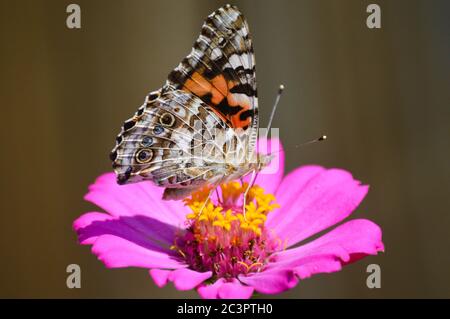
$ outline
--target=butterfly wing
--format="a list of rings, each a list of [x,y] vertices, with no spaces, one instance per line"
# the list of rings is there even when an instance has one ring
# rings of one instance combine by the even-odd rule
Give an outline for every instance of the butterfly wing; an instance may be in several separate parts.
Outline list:
[[[236,7],[227,5],[212,13],[203,24],[201,33],[191,52],[169,76],[167,81],[161,90],[150,93],[146,100],[133,117],[125,122],[110,156],[120,184],[151,180],[159,186],[166,187],[165,199],[178,199],[203,186],[220,182],[226,173],[227,165],[237,158],[243,158],[242,153],[253,154],[256,142],[258,125],[257,98],[253,49],[247,23],[242,15]],[[218,138],[211,130],[227,128],[232,133]],[[197,156],[199,149],[201,155]]]
[[[149,94],[144,104],[138,110],[133,117],[125,122],[116,140],[116,145],[111,154],[111,159],[120,184],[132,183],[151,179],[156,185],[171,188],[185,188],[196,189],[203,186],[213,177],[211,173],[224,165],[220,160],[208,160],[212,157],[201,156],[205,150],[205,140],[213,147],[215,142],[212,131],[216,128],[224,128],[225,124],[202,100],[188,92],[177,90],[172,90],[165,92],[157,91]]]
[[[166,85],[166,89],[180,89],[191,93],[199,97],[203,102],[212,107],[213,111],[233,129],[240,129],[246,132],[247,137],[246,144],[246,152],[250,155],[254,153],[257,136],[258,122],[258,104],[255,71],[255,60],[253,52],[253,47],[248,25],[242,13],[235,6],[227,5],[210,14],[203,25],[200,36],[195,42],[191,52],[169,75]]]

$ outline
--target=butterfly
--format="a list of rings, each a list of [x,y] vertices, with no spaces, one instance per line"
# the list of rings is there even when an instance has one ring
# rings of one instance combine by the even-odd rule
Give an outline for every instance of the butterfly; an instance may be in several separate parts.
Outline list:
[[[125,121],[110,156],[117,176],[117,183],[122,184],[151,180],[157,185],[165,188],[163,198],[177,200],[187,197],[193,192],[205,186],[216,187],[222,183],[238,179],[250,173],[255,174],[270,162],[272,156],[256,154],[256,146],[259,124],[254,52],[247,22],[236,6],[225,5],[207,17],[189,55],[170,73],[166,82],[162,88],[148,94],[144,103],[131,118]]]

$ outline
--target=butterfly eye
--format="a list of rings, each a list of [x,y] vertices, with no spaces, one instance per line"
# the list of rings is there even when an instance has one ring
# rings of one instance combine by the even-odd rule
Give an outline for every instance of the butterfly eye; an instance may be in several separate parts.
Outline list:
[[[143,164],[143,163],[147,163],[152,159],[153,155],[153,153],[151,149],[140,149],[136,154],[136,158],[137,162]]]
[[[158,135],[164,132],[164,128],[162,126],[158,125],[156,125],[153,130],[154,134]]]
[[[153,143],[153,138],[150,136],[144,136],[140,144],[144,147],[150,147]]]
[[[175,118],[172,114],[168,113],[163,113],[165,114],[162,114],[159,120],[159,121],[163,126],[170,127],[175,123]]]

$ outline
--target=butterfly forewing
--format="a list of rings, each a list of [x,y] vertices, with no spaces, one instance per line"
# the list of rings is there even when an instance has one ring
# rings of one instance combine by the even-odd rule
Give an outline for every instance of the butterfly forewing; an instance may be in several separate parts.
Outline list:
[[[166,187],[165,198],[170,199],[178,199],[203,186],[223,182],[230,166],[237,167],[254,154],[258,128],[257,97],[253,49],[247,22],[236,7],[227,5],[212,13],[203,24],[201,32],[191,52],[169,75],[166,84],[158,91],[150,93],[133,117],[125,122],[111,155],[119,184],[151,180],[159,186]],[[235,169],[234,179],[243,174]]]
[[[253,153],[256,140],[256,133],[258,126],[258,105],[255,72],[255,63],[252,42],[246,20],[236,7],[228,5],[219,9],[210,15],[203,24],[201,34],[195,42],[191,52],[170,74],[166,85],[170,88],[175,88],[188,91],[196,95],[212,108],[231,128],[240,128],[244,130],[249,130],[248,153]]]

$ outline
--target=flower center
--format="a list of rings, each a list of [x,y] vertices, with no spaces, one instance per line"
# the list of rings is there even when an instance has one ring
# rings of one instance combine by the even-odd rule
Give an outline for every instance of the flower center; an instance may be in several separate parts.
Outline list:
[[[199,271],[212,271],[215,278],[231,278],[236,277],[240,274],[261,271],[272,253],[281,247],[280,240],[266,229],[264,225],[268,213],[279,206],[275,202],[275,197],[271,194],[265,194],[264,189],[256,185],[250,188],[247,195],[245,217],[243,211],[243,196],[249,184],[236,182],[230,182],[221,185],[221,193],[215,202],[208,198],[211,188],[205,188],[192,194],[190,198],[184,200],[185,204],[192,209],[192,213],[186,216],[191,225],[182,233],[178,235],[172,248],[176,250],[181,254],[192,269]]]

